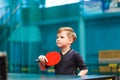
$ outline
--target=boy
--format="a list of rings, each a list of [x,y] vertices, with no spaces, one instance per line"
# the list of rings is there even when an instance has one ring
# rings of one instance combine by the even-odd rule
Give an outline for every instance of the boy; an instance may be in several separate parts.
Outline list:
[[[60,49],[61,60],[58,64],[54,66],[55,72],[55,74],[66,75],[78,75],[83,76],[87,74],[88,70],[82,59],[82,58],[79,53],[72,49],[71,48],[72,43],[76,40],[76,35],[72,28],[70,27],[62,27],[58,30],[57,35],[56,43],[57,45]],[[43,55],[40,55],[39,58],[40,62],[39,63],[40,69],[43,70],[47,69],[47,65],[46,67],[45,62],[48,62],[47,58]],[[81,69],[80,70],[79,74],[78,72],[77,74],[77,68]]]

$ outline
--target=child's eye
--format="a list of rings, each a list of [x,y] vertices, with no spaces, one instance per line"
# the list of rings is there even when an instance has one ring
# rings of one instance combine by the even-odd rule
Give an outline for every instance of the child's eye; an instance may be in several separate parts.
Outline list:
[[[64,38],[62,35],[61,38]]]

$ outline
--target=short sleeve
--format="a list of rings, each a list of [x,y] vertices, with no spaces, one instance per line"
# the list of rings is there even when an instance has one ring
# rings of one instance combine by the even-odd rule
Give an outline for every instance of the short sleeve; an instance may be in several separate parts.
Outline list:
[[[79,53],[75,53],[74,56],[74,60],[76,65],[78,66],[80,70],[84,70],[87,69],[86,65],[83,60],[81,55]]]

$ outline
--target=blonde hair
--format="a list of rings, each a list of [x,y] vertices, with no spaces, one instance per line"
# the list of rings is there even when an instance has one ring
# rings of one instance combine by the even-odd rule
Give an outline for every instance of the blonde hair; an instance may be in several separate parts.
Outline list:
[[[64,31],[65,31],[69,32],[67,34],[68,37],[73,39],[73,43],[75,41],[77,37],[75,32],[74,31],[71,27],[63,27],[59,28],[59,29],[57,33],[58,34],[59,34]]]

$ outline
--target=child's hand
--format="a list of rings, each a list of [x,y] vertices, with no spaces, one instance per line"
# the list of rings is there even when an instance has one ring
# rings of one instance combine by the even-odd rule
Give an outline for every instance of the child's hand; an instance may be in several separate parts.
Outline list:
[[[46,70],[45,66],[45,62],[48,62],[47,58],[43,55],[40,55],[38,58],[40,61],[39,65],[41,70]]]
[[[40,55],[38,58],[40,61],[40,62],[44,63],[49,61],[47,59],[44,55]]]

